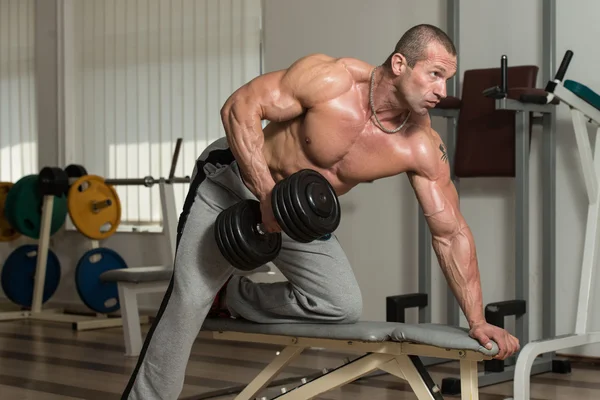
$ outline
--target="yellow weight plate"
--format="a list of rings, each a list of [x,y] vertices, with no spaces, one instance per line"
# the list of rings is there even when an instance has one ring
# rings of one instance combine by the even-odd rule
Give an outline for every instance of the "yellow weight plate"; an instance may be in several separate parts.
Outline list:
[[[91,239],[100,240],[104,239],[115,233],[120,223],[121,217],[121,204],[117,193],[113,186],[107,185],[102,177],[94,175],[85,175],[74,182],[71,186],[67,197],[68,211],[71,219],[78,230],[84,235]]]
[[[18,239],[21,235],[11,224],[5,211],[5,204],[8,193],[13,186],[13,182],[0,182],[0,242],[5,242],[12,241]]]

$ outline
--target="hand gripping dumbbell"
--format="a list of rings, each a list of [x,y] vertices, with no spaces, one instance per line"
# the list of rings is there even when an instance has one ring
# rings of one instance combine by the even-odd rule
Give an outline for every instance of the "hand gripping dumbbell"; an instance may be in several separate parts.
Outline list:
[[[323,176],[314,170],[303,169],[278,182],[273,188],[271,202],[275,218],[284,232],[293,240],[303,243],[308,243],[334,231],[340,223],[340,208],[338,199],[332,186]],[[281,250],[282,236],[280,232],[268,233],[263,227],[259,201],[248,199],[240,202],[221,212],[217,217],[214,230],[216,242],[222,254],[235,268],[246,271],[251,271],[275,259]]]

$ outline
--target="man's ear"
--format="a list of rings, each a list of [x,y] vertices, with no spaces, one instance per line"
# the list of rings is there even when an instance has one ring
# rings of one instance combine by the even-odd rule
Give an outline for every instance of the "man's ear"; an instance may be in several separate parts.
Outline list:
[[[406,59],[406,57],[400,53],[394,53],[391,60],[391,69],[393,74],[397,76],[398,76],[405,72],[408,67]]]

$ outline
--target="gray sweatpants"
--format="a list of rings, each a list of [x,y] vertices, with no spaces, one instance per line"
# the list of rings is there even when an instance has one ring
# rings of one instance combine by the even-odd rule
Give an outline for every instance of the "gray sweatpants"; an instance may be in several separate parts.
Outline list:
[[[244,199],[256,199],[241,180],[238,166],[223,137],[210,145],[200,156],[193,173],[191,187],[180,218],[173,276],[156,318],[147,336],[135,369],[121,399],[165,400],[177,398],[181,392],[191,349],[217,293],[236,270],[222,257],[214,238],[213,226],[218,213]],[[226,298],[228,306],[237,317],[261,323],[299,323],[303,322],[352,323],[359,319],[362,309],[361,293],[350,265],[335,235],[327,240],[319,240],[306,244],[295,242],[283,233],[283,248],[274,263],[286,278],[286,282],[256,283],[245,277],[234,275],[226,287]]]

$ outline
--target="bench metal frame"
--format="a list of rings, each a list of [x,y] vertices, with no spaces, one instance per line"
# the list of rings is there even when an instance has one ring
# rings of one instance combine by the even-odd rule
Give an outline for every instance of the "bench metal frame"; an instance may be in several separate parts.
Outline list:
[[[279,345],[284,347],[269,364],[236,396],[234,400],[253,400],[262,393],[279,373],[307,348],[324,348],[330,350],[356,352],[364,354],[356,359],[311,380],[300,381],[298,386],[277,396],[280,400],[300,400],[311,399],[321,394],[352,382],[376,370],[380,370],[407,381],[419,400],[433,400],[442,399],[441,390],[433,381],[421,362],[419,357],[432,357],[460,361],[461,399],[477,400],[479,397],[477,368],[478,362],[492,358],[479,352],[468,350],[445,349],[434,346],[404,342],[385,341],[381,342],[371,342],[330,339],[224,331],[201,331],[198,337],[219,340]],[[207,399],[213,397],[209,392],[199,396],[191,397],[187,400]]]

